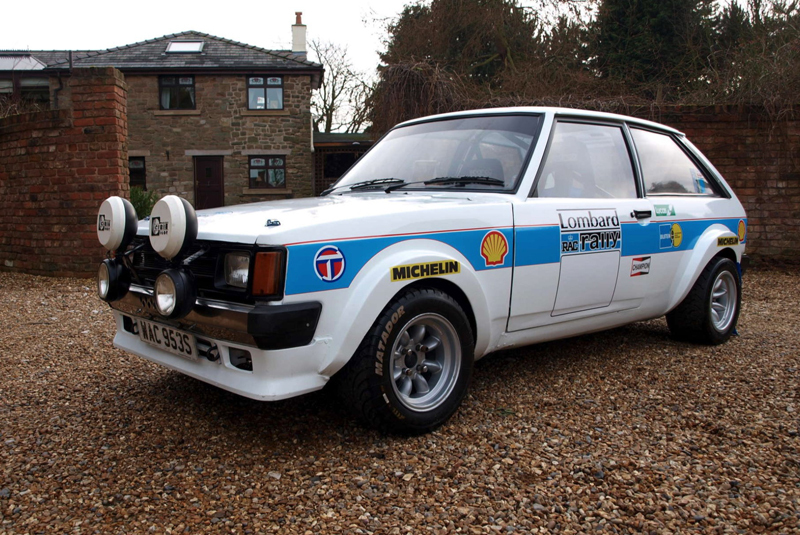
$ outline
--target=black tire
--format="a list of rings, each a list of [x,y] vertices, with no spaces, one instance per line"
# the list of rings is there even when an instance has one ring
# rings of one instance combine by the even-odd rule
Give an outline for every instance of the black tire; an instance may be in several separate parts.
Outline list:
[[[405,434],[418,434],[432,431],[441,425],[456,411],[467,391],[472,374],[474,345],[470,324],[463,310],[453,298],[439,290],[430,288],[410,288],[386,307],[370,329],[352,359],[336,376],[340,395],[345,403],[368,424],[380,430]]]
[[[705,268],[684,300],[673,310],[666,315],[668,326],[674,338],[684,341],[713,345],[724,343],[731,337],[735,330],[741,307],[741,281],[736,264],[730,259],[723,257],[714,257]],[[714,290],[717,286],[716,296]],[[724,302],[720,301],[724,297]]]

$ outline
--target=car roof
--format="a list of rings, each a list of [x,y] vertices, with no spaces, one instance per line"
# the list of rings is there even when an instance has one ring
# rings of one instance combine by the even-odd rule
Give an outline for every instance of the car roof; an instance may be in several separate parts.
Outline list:
[[[516,114],[545,114],[554,115],[557,117],[582,118],[597,119],[617,122],[622,121],[683,136],[683,133],[671,127],[658,123],[634,117],[611,113],[571,108],[547,107],[504,107],[498,108],[476,109],[433,115],[405,121],[396,126],[405,126],[417,123],[448,118],[452,118],[464,116]]]

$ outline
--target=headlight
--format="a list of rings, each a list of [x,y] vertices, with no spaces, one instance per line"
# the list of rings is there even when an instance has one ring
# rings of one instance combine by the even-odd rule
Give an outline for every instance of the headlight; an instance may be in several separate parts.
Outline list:
[[[121,299],[128,292],[130,285],[130,272],[118,261],[114,259],[106,259],[99,265],[97,276],[97,288],[98,296],[103,300],[107,302],[112,302]]]
[[[175,269],[168,269],[160,274],[155,281],[154,290],[155,303],[158,311],[162,316],[175,319],[184,317],[193,309],[196,299],[196,291],[193,283],[188,273]]]
[[[250,262],[250,255],[246,252],[235,252],[226,254],[224,262],[224,276],[226,284],[235,287],[246,289],[248,285]]]

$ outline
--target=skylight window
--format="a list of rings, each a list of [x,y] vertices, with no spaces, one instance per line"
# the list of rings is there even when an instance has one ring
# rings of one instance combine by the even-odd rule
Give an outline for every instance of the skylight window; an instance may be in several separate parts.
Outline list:
[[[199,53],[203,51],[204,41],[195,41],[183,40],[181,41],[170,41],[166,50],[167,53]]]

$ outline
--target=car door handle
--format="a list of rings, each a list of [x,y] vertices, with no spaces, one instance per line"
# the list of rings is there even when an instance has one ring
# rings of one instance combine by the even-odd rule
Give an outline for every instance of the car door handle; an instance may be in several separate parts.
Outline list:
[[[631,214],[631,217],[633,217],[638,220],[644,219],[652,217],[652,211],[650,210],[633,210]]]

